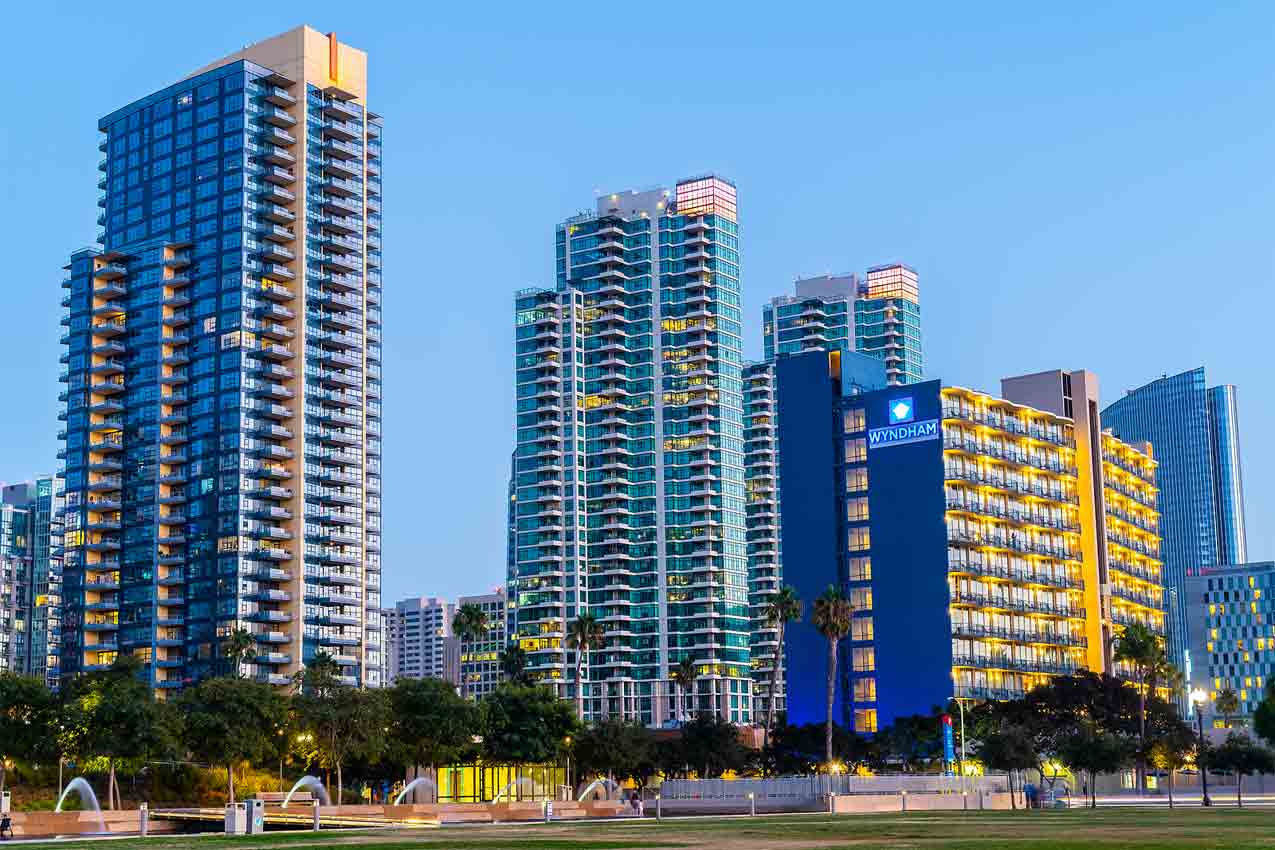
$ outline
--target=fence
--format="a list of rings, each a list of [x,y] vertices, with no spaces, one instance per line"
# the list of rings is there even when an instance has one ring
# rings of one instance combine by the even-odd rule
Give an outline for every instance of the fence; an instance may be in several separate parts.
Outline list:
[[[914,794],[1005,793],[1008,789],[1006,776],[965,777],[934,775],[904,775],[862,776],[842,774],[753,779],[665,780],[660,787],[660,797],[670,800],[705,800],[747,798],[752,795],[757,799],[807,799],[826,795],[883,794]]]

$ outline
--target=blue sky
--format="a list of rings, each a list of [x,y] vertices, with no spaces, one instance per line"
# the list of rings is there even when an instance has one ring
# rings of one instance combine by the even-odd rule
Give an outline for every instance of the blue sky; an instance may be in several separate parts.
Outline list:
[[[1275,419],[1266,344],[1274,303],[1271,230],[1275,215],[1274,7],[1264,4],[1127,3],[1100,10],[1029,10],[1030,4],[663,4],[174,3],[70,4],[20,4],[9,11],[9,111],[0,117],[7,251],[0,375],[11,404],[0,424],[0,481],[55,468],[61,266],[70,250],[94,240],[98,117],[248,43],[306,22],[370,53],[371,108],[385,115],[385,597],[479,592],[503,580],[506,476],[512,440],[512,292],[551,281],[553,225],[605,191],[662,184],[710,169],[739,184],[747,356],[760,356],[760,306],[801,274],[851,270],[902,259],[920,272],[928,374],[995,392],[1000,376],[1058,367],[1098,371],[1106,401],[1158,375],[1205,364],[1211,381],[1239,385],[1251,558],[1272,557],[1275,447],[1261,436]]]

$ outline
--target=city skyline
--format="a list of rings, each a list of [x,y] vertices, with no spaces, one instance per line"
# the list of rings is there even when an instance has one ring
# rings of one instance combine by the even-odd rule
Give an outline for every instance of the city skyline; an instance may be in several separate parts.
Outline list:
[[[1275,413],[1254,358],[1197,332],[1226,318],[1259,339],[1256,320],[1270,305],[1264,241],[1247,219],[1266,219],[1255,152],[1242,141],[1226,140],[1227,163],[1210,156],[1184,167],[1191,146],[1206,143],[1187,127],[1180,138],[1165,139],[1163,111],[1185,90],[1201,94],[1225,79],[1267,79],[1255,68],[1257,43],[1220,13],[1194,22],[1193,33],[1226,40],[1234,49],[1192,81],[1169,15],[1133,50],[1150,68],[1132,80],[1115,73],[1114,44],[1148,22],[1117,17],[1106,34],[1086,33],[1081,19],[1052,21],[1099,56],[1094,66],[1068,85],[1034,65],[1019,83],[994,80],[990,61],[969,70],[990,92],[965,106],[992,113],[985,129],[951,109],[919,120],[917,136],[950,127],[953,143],[938,151],[904,137],[889,151],[848,138],[840,148],[806,137],[807,153],[784,147],[764,151],[740,138],[759,128],[754,122],[694,154],[638,150],[607,159],[564,155],[560,137],[515,151],[494,120],[466,129],[467,108],[442,84],[444,120],[405,128],[407,136],[427,130],[434,141],[402,147],[387,164],[403,188],[387,199],[392,244],[480,248],[496,189],[519,202],[496,236],[511,272],[466,287],[467,300],[431,298],[448,279],[472,281],[454,256],[432,260],[427,274],[412,270],[413,254],[401,246],[387,261],[386,275],[417,279],[396,291],[386,318],[387,337],[421,342],[386,351],[388,381],[405,389],[420,380],[442,397],[466,393],[465,415],[441,423],[411,402],[387,419],[386,601],[417,593],[455,597],[499,584],[504,570],[505,487],[512,430],[507,304],[515,289],[552,283],[546,224],[567,217],[595,190],[615,191],[666,175],[718,170],[734,178],[748,202],[740,223],[747,243],[743,314],[745,360],[760,359],[760,306],[802,276],[896,259],[916,266],[926,290],[926,375],[992,392],[1000,375],[1056,365],[1088,365],[1105,378],[1104,404],[1158,376],[1205,364],[1215,380],[1236,384],[1244,395],[1241,431],[1257,435]],[[46,130],[47,143],[12,152],[14,197],[29,197],[39,220],[53,223],[18,260],[21,280],[9,307],[21,320],[5,341],[4,375],[30,405],[29,416],[6,417],[0,434],[13,450],[0,459],[0,478],[21,481],[56,465],[59,272],[69,247],[93,240],[94,151],[90,122],[239,45],[302,23],[298,20],[209,21],[199,38],[134,56],[126,50],[82,93],[68,80],[88,67],[86,45],[134,26],[140,39],[159,31],[142,15],[68,30],[68,67],[55,70],[69,95],[56,108],[25,120]],[[333,11],[314,8],[308,22],[366,50],[378,61],[377,104],[400,120],[423,73],[405,35],[385,34]],[[1271,451],[1252,438],[1244,445],[1251,561],[1271,557],[1271,537],[1260,520],[1272,506]],[[548,73],[515,85],[510,59],[473,78],[483,93],[508,97],[536,83],[547,87],[536,108],[554,108]],[[447,161],[463,143],[476,143],[492,171],[466,190],[425,153]],[[1255,258],[1254,269],[1204,303],[1187,297],[1216,265],[1237,255]],[[884,180],[918,167],[914,187],[940,176],[926,195],[889,199],[869,212],[852,210],[854,193],[879,202]],[[1113,94],[1080,96],[1082,88],[1113,77],[1125,80],[1134,107],[1124,121],[1104,126],[1101,161],[1093,149],[1095,128],[1129,102]],[[482,395],[444,363],[463,345],[490,352],[474,356],[496,389]],[[850,78],[837,76],[819,96],[796,95],[780,109],[787,120],[813,119]],[[1113,314],[1137,309],[1146,321],[1114,338],[1083,304],[1087,298]],[[1174,214],[1158,178],[1167,168],[1182,170],[1173,185],[1196,191],[1197,208]],[[1046,136],[1020,129],[1005,144],[990,139],[1016,108],[1026,110]],[[831,67],[829,44],[817,41],[784,81]],[[1240,94],[1208,103],[1215,124],[1250,118]],[[906,79],[879,76],[868,61],[851,69],[886,84],[887,94],[921,96]],[[1022,62],[1044,35],[1020,20],[1005,24],[1026,37],[1009,51]],[[1016,327],[1012,317],[1045,304],[1055,313],[1049,327]],[[431,179],[448,198],[434,213],[411,201]],[[457,494],[420,485],[464,475],[467,510],[456,510]],[[1074,178],[1083,165],[1096,167],[1084,192],[1049,172],[1058,163]],[[983,214],[998,227],[944,233],[949,221]],[[1034,83],[1060,114],[1047,119],[1027,94]],[[867,97],[860,115],[894,108],[880,95]],[[1083,343],[1069,343],[1068,325],[1094,323]],[[1005,212],[1026,206],[1037,222],[1025,227]],[[459,59],[446,49],[426,67],[439,70]],[[835,203],[843,216],[834,222],[812,221]],[[792,24],[782,24],[775,38],[795,42]],[[883,172],[860,188],[862,166]],[[765,49],[740,32],[739,49]],[[1110,235],[1132,213],[1144,220]],[[429,325],[413,325],[415,318],[437,309]],[[482,32],[483,25],[452,21],[459,29]],[[957,94],[941,86],[933,105]],[[986,143],[992,151],[974,156],[973,143]],[[428,445],[455,447],[445,452],[421,452]],[[1172,83],[1156,86],[1156,70]]]

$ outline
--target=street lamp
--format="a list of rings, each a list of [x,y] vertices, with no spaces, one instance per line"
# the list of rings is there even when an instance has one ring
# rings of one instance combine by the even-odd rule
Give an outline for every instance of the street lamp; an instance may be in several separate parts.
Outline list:
[[[571,763],[570,748],[572,741],[571,736],[566,736],[564,740],[564,749],[566,757],[566,778],[570,796],[574,797],[575,791],[571,781]]]
[[[1190,698],[1196,714],[1198,734],[1199,734],[1196,762],[1200,772],[1202,792],[1202,805],[1206,807],[1212,806],[1208,793],[1206,760],[1205,755],[1206,741],[1204,736],[1203,717],[1202,709],[1208,698],[1207,692],[1198,688],[1191,691]]]

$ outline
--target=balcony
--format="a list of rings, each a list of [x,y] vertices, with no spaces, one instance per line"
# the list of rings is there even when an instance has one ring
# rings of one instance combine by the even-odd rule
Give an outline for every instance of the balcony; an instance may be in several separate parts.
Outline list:
[[[108,398],[109,399],[94,403],[89,406],[89,412],[96,414],[112,414],[121,413],[124,409],[124,405],[118,399]]]
[[[126,277],[128,273],[127,268],[123,265],[116,263],[107,263],[94,271],[94,278],[101,280],[111,280]]]
[[[280,186],[285,186],[290,185],[296,181],[296,174],[290,169],[277,166],[266,166],[259,170],[258,175],[264,180],[270,183]]]
[[[258,235],[267,240],[277,243],[287,243],[296,240],[296,233],[290,228],[275,224],[257,226],[256,231]]]
[[[265,107],[260,110],[260,117],[269,124],[278,128],[286,128],[294,126],[297,122],[296,118],[282,109],[275,107]]]
[[[265,86],[261,96],[267,102],[280,107],[289,107],[296,104],[296,99],[284,89],[278,86],[269,85]]]
[[[329,176],[320,181],[320,188],[324,191],[341,197],[350,198],[362,197],[363,192],[363,184],[355,180],[341,178],[334,176]]]
[[[97,337],[111,338],[124,334],[126,330],[125,322],[122,318],[102,321],[95,321],[92,326],[92,334]]]
[[[347,142],[362,138],[363,134],[361,124],[340,120],[328,120],[321,127],[322,134],[325,139],[332,138]]]
[[[324,140],[322,147],[322,153],[328,157],[347,159],[358,159],[362,154],[362,150],[359,144],[333,137],[329,137]]]
[[[257,205],[256,210],[258,217],[267,221],[279,224],[289,224],[294,222],[296,218],[295,213],[278,204],[272,203],[264,203]]]
[[[259,189],[256,194],[262,201],[273,204],[286,204],[296,202],[296,195],[292,192],[280,186],[272,184],[267,184]]]
[[[260,143],[289,147],[296,145],[297,138],[280,126],[268,126],[257,136]]]

